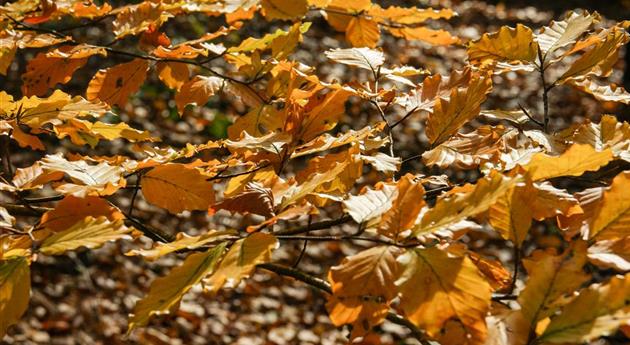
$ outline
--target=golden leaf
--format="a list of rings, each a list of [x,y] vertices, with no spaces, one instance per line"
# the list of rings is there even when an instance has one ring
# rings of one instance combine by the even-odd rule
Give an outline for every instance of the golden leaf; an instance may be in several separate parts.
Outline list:
[[[92,248],[96,248],[101,246],[108,241],[114,241],[120,239],[128,239],[132,238],[128,234],[133,230],[126,227],[122,220],[109,221],[104,215],[97,218],[87,216],[69,228],[53,234],[44,241],[38,251],[46,255],[59,255],[71,250],[74,250],[81,247]]]
[[[13,61],[15,55],[17,51],[16,45],[12,44],[10,45],[4,45],[0,47],[0,75],[6,75],[8,69]],[[2,40],[0,37],[0,43]]]
[[[435,10],[432,8],[427,8],[407,7],[391,6],[384,9],[376,4],[372,5],[367,11],[367,14],[380,22],[386,23],[389,22],[393,22],[405,25],[417,24],[422,23],[429,19],[449,19],[456,14],[452,9],[443,9]]]
[[[182,232],[178,233],[174,241],[165,243],[157,243],[150,249],[134,249],[124,254],[128,256],[141,256],[147,260],[152,261],[156,260],[168,254],[185,249],[193,250],[216,243],[222,242],[226,240],[225,236],[231,236],[239,234],[233,230],[218,231],[210,230],[202,235],[194,236],[189,236]]]
[[[128,334],[135,328],[145,326],[153,315],[169,314],[177,306],[181,299],[192,287],[200,282],[206,276],[212,272],[223,253],[226,245],[223,243],[205,252],[189,254],[182,265],[174,268],[166,276],[155,279],[152,283],[148,294],[142,299],[137,302],[131,315],[130,314]]]
[[[483,343],[487,332],[485,321],[486,313],[490,307],[491,287],[475,265],[468,257],[454,255],[438,248],[433,248],[409,250],[398,258],[398,262],[404,269],[400,277],[395,283],[400,289],[401,306],[407,318],[416,325],[426,330],[430,336],[437,336],[442,328],[449,319],[458,319],[463,325],[466,337],[476,344]]]
[[[378,23],[368,19],[363,16],[359,16],[351,18],[346,29],[346,37],[353,47],[367,47],[372,48],[376,47],[380,37],[380,31]]]
[[[460,42],[459,38],[456,37],[444,30],[435,30],[420,26],[421,27],[404,27],[400,28],[394,27],[387,27],[387,30],[394,36],[404,38],[407,40],[420,40],[435,45],[448,45],[455,44]]]
[[[135,93],[140,87],[144,83],[149,65],[147,60],[142,59],[136,59],[129,62],[116,65],[107,69],[99,70],[89,83],[86,93],[87,100],[93,100],[98,99],[110,105],[115,105],[124,106],[127,102],[129,96]]]
[[[113,31],[118,39],[122,38],[128,35],[136,35],[147,30],[151,27],[158,28],[171,17],[174,16],[170,13],[166,12],[160,3],[144,2],[137,5],[128,5],[117,12],[116,18],[113,22]]]
[[[245,238],[237,241],[233,244],[217,268],[210,276],[203,280],[204,287],[204,291],[215,295],[223,286],[236,287],[244,279],[250,276],[255,269],[256,265],[270,261],[272,252],[277,246],[278,242],[276,238],[270,234],[257,232],[252,234]]]
[[[533,181],[537,181],[564,176],[579,176],[588,171],[596,171],[610,162],[613,158],[612,151],[608,149],[598,152],[591,145],[574,144],[559,156],[550,156],[543,153],[539,153],[533,156],[528,164],[524,168],[529,174]]]
[[[187,210],[206,210],[215,201],[215,193],[213,189],[213,183],[207,181],[208,177],[195,168],[189,168],[182,164],[170,163],[172,164],[161,165],[156,167],[143,176],[141,183],[142,191],[147,201],[158,206],[166,209],[170,212],[175,214]]]
[[[553,317],[541,336],[535,340],[543,343],[587,343],[599,337],[612,334],[620,325],[625,324],[630,320],[630,309],[627,305],[627,301],[630,300],[630,273],[623,276],[614,276],[608,283],[601,285],[597,284],[581,291],[578,297],[565,307],[560,315]]]
[[[627,189],[630,185],[630,172],[622,172],[614,178],[609,189],[605,190],[599,202],[591,207],[595,207],[595,212],[588,221],[589,226],[589,230],[588,234],[589,238],[597,238],[598,240],[623,238],[630,235],[630,229],[628,226],[630,223],[630,198],[627,197]]]
[[[436,145],[441,143],[446,140],[453,134],[458,131],[461,126],[478,115],[480,111],[480,106],[486,98],[486,94],[491,91],[492,85],[490,78],[486,76],[476,75],[472,77],[466,88],[455,88],[451,91],[449,100],[441,98],[436,101],[434,109],[427,119],[426,134],[431,144]]]
[[[480,39],[470,44],[468,48],[468,57],[471,64],[477,65],[483,67],[493,65],[499,62],[512,64],[519,63],[532,64],[537,57],[538,45],[534,40],[532,29],[518,23],[516,28],[505,26],[501,27],[498,32],[483,35]]]
[[[96,146],[100,139],[112,140],[114,139],[123,138],[131,142],[142,141],[158,141],[159,139],[151,137],[150,133],[134,129],[127,124],[123,122],[115,124],[111,124],[98,121],[92,122],[76,119],[71,119],[64,124],[54,126],[54,130],[60,140],[68,135],[72,142],[77,145],[84,145],[88,144],[92,147]]]
[[[16,324],[27,309],[30,297],[31,282],[28,258],[22,257],[12,259],[0,261],[0,338],[4,338],[7,330],[11,325]]]
[[[581,78],[588,75],[607,76],[611,73],[613,64],[618,60],[618,50],[630,40],[630,35],[621,27],[616,26],[607,31],[603,39],[598,40],[593,47],[576,60],[570,67],[558,80],[562,82],[572,78]]]
[[[401,252],[400,248],[389,246],[379,246],[362,251],[357,254],[345,258],[340,265],[331,268],[328,275],[328,279],[332,287],[332,294],[329,298],[326,307],[334,325],[339,326],[346,324],[353,324],[352,337],[365,335],[372,327],[381,323],[385,317],[392,299],[398,295],[394,283],[399,273],[398,265],[396,258]]]
[[[496,171],[492,171],[489,176],[479,179],[475,185],[468,184],[461,187],[455,188],[448,193],[440,197],[433,208],[429,209],[422,218],[421,222],[414,227],[413,231],[415,235],[419,235],[436,232],[442,230],[467,218],[478,214],[485,211],[493,205],[497,200],[508,192],[512,186],[518,182],[520,178],[508,178]]]

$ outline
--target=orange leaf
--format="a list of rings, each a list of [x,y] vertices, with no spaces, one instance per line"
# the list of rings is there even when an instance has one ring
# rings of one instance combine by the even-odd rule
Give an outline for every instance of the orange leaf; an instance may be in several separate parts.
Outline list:
[[[149,65],[147,60],[140,59],[136,59],[131,62],[120,64],[110,68],[98,71],[89,83],[86,96],[90,100],[99,99],[111,105],[115,105],[124,106],[127,102],[129,96],[135,93],[140,87],[144,83]]]

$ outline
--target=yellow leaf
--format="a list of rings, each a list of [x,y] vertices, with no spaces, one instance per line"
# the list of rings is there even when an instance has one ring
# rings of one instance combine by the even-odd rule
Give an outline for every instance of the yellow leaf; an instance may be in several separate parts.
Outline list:
[[[270,261],[272,252],[277,246],[277,240],[273,235],[265,233],[258,232],[250,235],[244,239],[239,240],[234,243],[212,275],[203,280],[204,287],[204,291],[215,295],[220,289],[226,285],[229,287],[236,287],[244,279],[250,276],[255,269],[256,265]]]
[[[29,301],[31,285],[29,263],[26,257],[20,257],[12,259],[0,261],[0,339],[4,338],[7,330],[11,325],[16,324],[27,309]]]
[[[497,200],[508,192],[512,186],[518,182],[520,178],[509,178],[496,171],[492,171],[491,174],[483,178],[479,179],[475,185],[468,184],[461,187],[455,188],[438,199],[434,207],[428,210],[424,215],[420,223],[416,225],[413,231],[415,235],[419,235],[436,232],[442,230],[467,218],[478,214],[485,211],[493,205]]]
[[[459,38],[455,37],[445,30],[435,30],[420,26],[421,27],[387,27],[387,29],[392,35],[410,40],[420,40],[435,45],[448,45],[455,44],[460,42]]]
[[[501,27],[498,32],[483,35],[480,39],[470,44],[468,48],[468,55],[470,63],[483,67],[493,65],[499,62],[514,64],[515,63],[533,63],[537,57],[538,44],[533,40],[533,33],[531,29],[518,23],[516,28],[505,26]]]
[[[346,37],[353,47],[367,47],[372,48],[376,47],[380,37],[380,31],[378,23],[368,19],[363,16],[356,16],[350,20],[346,29]]]
[[[310,23],[307,22],[302,24],[298,23],[294,24],[287,32],[280,29],[276,30],[274,33],[268,34],[260,38],[256,38],[250,37],[242,41],[239,46],[229,48],[227,52],[232,53],[253,52],[257,50],[273,49],[272,55],[277,58],[282,56],[286,57],[295,47],[301,38],[301,35],[309,29]]]
[[[312,97],[306,107],[306,111],[303,115],[303,120],[299,127],[299,133],[297,136],[304,142],[310,141],[318,135],[335,127],[337,123],[343,115],[345,111],[345,103],[351,93],[342,89],[338,89],[328,92],[323,98],[317,95]]]
[[[588,234],[589,238],[597,238],[598,240],[607,239],[616,239],[625,237],[630,235],[630,199],[627,195],[628,188],[630,188],[630,172],[622,172],[614,178],[612,183],[609,189],[605,190],[601,199],[597,204],[592,206],[595,210],[590,219],[587,220],[589,225],[589,230]]]
[[[359,149],[356,147],[352,147],[347,150],[337,153],[333,153],[323,156],[310,159],[306,168],[298,172],[295,177],[298,184],[302,184],[306,181],[310,180],[312,176],[320,174],[332,174],[336,167],[341,165],[345,168],[337,174],[330,177],[329,181],[321,184],[313,190],[313,193],[320,193],[328,195],[334,195],[342,198],[353,186],[357,180],[361,177],[363,164],[358,158]],[[313,202],[318,205],[324,205],[327,201],[316,198]]]
[[[599,124],[588,121],[579,125],[571,127],[560,133],[568,141],[581,144],[587,144],[600,151],[609,148],[613,151],[614,156],[630,162],[630,154],[628,154],[630,135],[630,125],[626,122],[619,122],[615,116],[607,115],[603,115]]]
[[[120,239],[130,239],[129,233],[133,230],[126,227],[122,220],[109,221],[105,216],[100,216],[96,218],[89,216],[63,231],[55,233],[46,239],[39,248],[39,252],[46,255],[59,255],[71,250],[74,250],[81,247],[92,248],[96,248],[101,246],[108,241],[114,241]]]
[[[0,47],[0,75],[6,75],[8,69],[13,61],[15,54],[17,50],[16,46],[12,44]]]
[[[558,79],[560,82],[565,81],[570,78],[580,78],[587,75],[608,76],[612,69],[613,64],[618,61],[618,50],[630,40],[630,35],[621,27],[616,26],[606,31],[606,35],[602,39],[598,40],[596,44],[573,63],[569,69]]]
[[[223,79],[216,77],[196,76],[189,81],[183,84],[175,96],[175,100],[179,114],[183,114],[185,107],[189,104],[193,104],[200,107],[205,105],[211,96],[213,96],[223,85]]]
[[[5,111],[13,116],[17,115],[18,110],[20,110],[20,123],[25,124],[32,128],[37,129],[48,123],[57,124],[61,122],[72,118],[85,116],[100,117],[108,111],[107,105],[100,102],[90,102],[79,96],[71,97],[60,90],[55,90],[51,96],[46,98],[30,97],[24,97],[20,100],[16,102],[10,101],[2,101],[2,106]]]
[[[124,63],[105,69],[99,70],[89,83],[86,93],[87,100],[93,100],[98,99],[110,105],[115,105],[124,106],[127,102],[128,98],[137,91],[144,82],[149,66],[148,61],[141,59],[136,59],[130,62]]]
[[[135,35],[145,31],[151,27],[158,28],[173,15],[165,10],[160,3],[144,2],[137,5],[128,5],[117,12],[116,18],[113,22],[113,31],[117,38],[119,39],[128,35]]]
[[[104,199],[95,197],[78,198],[70,195],[66,197],[58,203],[54,209],[43,214],[40,223],[40,227],[47,228],[57,232],[65,230],[69,228],[73,225],[83,220],[88,216],[95,217],[105,217],[112,222],[124,219],[123,214]]]
[[[596,171],[610,162],[613,158],[612,151],[609,149],[599,152],[589,145],[578,144],[574,144],[562,154],[559,156],[550,156],[543,153],[539,153],[533,156],[528,164],[524,168],[529,174],[533,181],[537,181],[564,176],[579,176],[588,171]]]
[[[582,270],[586,262],[586,243],[582,241],[576,241],[573,246],[560,255],[554,255],[541,250],[535,251],[530,258],[523,260],[523,264],[527,271],[529,277],[524,288],[519,295],[518,299],[523,317],[529,328],[530,332],[534,332],[539,321],[551,316],[562,305],[557,301],[565,295],[571,294],[591,277]]]
[[[346,324],[353,324],[352,337],[361,336],[369,332],[372,327],[381,323],[385,317],[392,299],[397,296],[396,287],[394,283],[399,273],[398,264],[395,259],[401,252],[400,248],[389,246],[379,246],[362,251],[355,255],[344,258],[341,264],[330,269],[328,279],[332,287],[332,294],[329,298],[326,306],[333,324],[340,326]]]
[[[377,5],[373,5],[367,10],[367,14],[380,22],[387,23],[387,21],[405,25],[417,24],[422,23],[429,19],[449,19],[457,14],[450,9],[445,9],[435,10],[432,8],[427,8],[407,7],[391,6],[384,9]]]
[[[300,18],[304,16],[308,9],[308,5],[307,0],[262,0],[262,8],[264,12],[264,16],[269,20],[277,19],[286,20],[292,20]]]
[[[166,276],[158,278],[152,282],[149,293],[144,298],[137,302],[131,315],[130,314],[128,334],[135,328],[145,326],[153,315],[169,314],[177,306],[181,299],[192,287],[200,282],[206,276],[212,272],[223,253],[226,245],[223,243],[205,252],[190,254],[186,259],[181,266],[173,268]]]
[[[356,171],[357,170],[355,162],[351,160],[344,161],[333,161],[328,170],[322,171],[317,171],[309,175],[302,183],[293,185],[283,196],[280,204],[277,208],[281,210],[294,203],[301,200],[308,195],[317,191],[320,187],[327,191],[334,191],[347,186],[343,181],[348,179],[346,170],[350,165],[353,169],[348,172]],[[339,177],[346,177],[338,182]]]
[[[77,145],[83,145],[88,144],[92,147],[96,146],[100,139],[112,140],[114,139],[123,138],[131,142],[142,141],[158,141],[159,139],[151,137],[149,132],[137,130],[122,122],[115,124],[111,124],[98,121],[92,122],[76,119],[70,119],[66,124],[54,126],[54,130],[60,140],[68,135],[72,142]]]
[[[207,181],[208,177],[195,168],[189,168],[182,164],[168,164],[157,166],[142,177],[141,184],[142,190],[147,201],[158,206],[166,209],[170,212],[175,214],[187,210],[206,210],[215,201],[215,194],[212,183]]]
[[[226,241],[225,237],[231,235],[237,235],[237,232],[228,230],[222,231],[217,231],[211,230],[199,236],[189,236],[182,232],[178,233],[174,241],[166,243],[157,243],[152,249],[134,249],[124,254],[128,256],[141,256],[150,261],[156,260],[168,254],[184,249],[192,250],[215,243]]]
[[[451,135],[458,131],[461,126],[478,115],[480,110],[480,106],[486,98],[486,94],[491,91],[492,85],[490,78],[486,76],[474,75],[468,84],[466,88],[456,88],[452,89],[449,100],[441,98],[436,101],[433,113],[427,117],[426,134],[431,144],[436,145],[441,143],[448,139]]]
[[[503,238],[510,240],[519,248],[527,235],[533,218],[533,212],[530,207],[535,202],[535,191],[531,184],[527,184],[520,186],[515,186],[509,189],[505,194],[498,198],[496,202],[489,210],[489,221],[493,228],[499,232]]]
[[[450,318],[458,319],[463,325],[466,337],[476,344],[483,343],[487,332],[485,320],[486,313],[490,306],[491,288],[476,266],[468,257],[454,255],[438,248],[433,248],[409,250],[398,258],[398,262],[404,269],[400,277],[395,283],[400,289],[401,306],[407,318],[413,323],[426,331],[431,336],[437,336],[444,325]]]
[[[615,276],[607,283],[603,285],[594,285],[581,291],[578,297],[565,307],[560,315],[553,317],[541,336],[536,340],[541,343],[556,343],[569,344],[587,343],[601,336],[610,335],[614,333],[620,325],[625,324],[630,320],[630,309],[627,305],[627,301],[630,300],[630,273],[623,276]]]

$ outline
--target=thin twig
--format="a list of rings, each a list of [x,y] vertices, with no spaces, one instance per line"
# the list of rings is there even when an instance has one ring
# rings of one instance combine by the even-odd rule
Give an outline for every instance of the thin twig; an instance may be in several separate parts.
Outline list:
[[[227,179],[244,175],[247,175],[270,166],[270,165],[271,164],[267,163],[266,164],[262,164],[253,169],[242,172],[232,174],[228,175],[221,175],[221,172],[207,179],[207,181],[210,181],[220,179]]]
[[[339,225],[350,222],[353,218],[349,215],[345,215],[337,219],[329,220],[320,222],[309,224],[311,225],[301,226],[297,227],[278,231],[274,232],[274,235],[296,235],[306,233],[310,231],[320,230],[329,228],[333,226]]]
[[[544,60],[540,46],[538,49],[538,56],[540,64],[540,68],[539,68],[541,80],[543,88],[543,128],[546,133],[548,132],[549,116],[549,112],[548,93],[550,89],[547,85],[546,81],[545,72]]]
[[[525,107],[519,102],[518,105],[519,107],[528,118],[533,122],[541,127],[545,128],[544,127],[544,123],[541,122],[532,117]]]
[[[294,263],[292,267],[296,269],[304,256],[308,245],[308,239],[307,239],[305,240],[304,241],[303,246],[298,257]],[[307,235],[309,234],[310,230],[310,226],[312,222],[312,215],[309,214],[307,226]]]
[[[129,209],[128,214],[129,212],[129,216],[133,216],[132,215],[134,209],[134,205],[137,195],[139,191],[139,188],[135,188],[133,191],[132,197],[130,202]],[[136,185],[140,186],[141,182],[142,175],[141,174],[137,174],[136,183]]]
[[[414,107],[414,108],[405,114],[401,119],[397,121],[389,127],[392,129],[394,128],[404,121],[410,116],[416,112],[417,108],[418,107]]]

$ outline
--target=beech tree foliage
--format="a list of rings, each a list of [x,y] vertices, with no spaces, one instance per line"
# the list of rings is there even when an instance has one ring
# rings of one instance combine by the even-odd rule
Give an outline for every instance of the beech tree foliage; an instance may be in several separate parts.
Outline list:
[[[155,280],[129,316],[129,331],[146,326],[151,318],[167,318],[188,291],[198,283],[211,295],[235,286],[260,269],[291,277],[321,290],[331,321],[337,326],[350,325],[350,340],[359,340],[385,321],[401,324],[421,343],[460,344],[581,344],[628,329],[630,322],[630,241],[630,169],[630,125],[610,115],[561,128],[549,127],[555,112],[548,106],[551,89],[570,87],[600,101],[630,104],[630,93],[608,81],[622,46],[630,40],[627,21],[603,27],[599,14],[577,11],[539,28],[505,26],[469,42],[435,26],[457,14],[447,8],[385,7],[369,0],[335,0],[147,1],[119,6],[82,0],[42,1],[21,0],[0,5],[0,74],[6,74],[25,51],[33,55],[23,67],[21,95],[0,91],[0,132],[2,161],[0,223],[0,338],[19,320],[29,306],[31,264],[42,257],[94,249],[110,241],[136,242],[142,235],[154,241],[150,249],[140,245],[125,254],[151,261],[170,255],[184,255],[183,262]],[[240,111],[223,139],[177,147],[167,145],[168,140],[117,117],[143,85],[158,82],[173,90],[177,116],[196,116],[189,109],[207,106],[212,97],[222,97]],[[378,46],[382,35],[434,45],[466,45],[467,66],[444,75],[416,66],[395,66]],[[315,277],[298,270],[303,251],[293,268],[273,261],[275,249],[300,241],[349,241],[369,245],[330,268],[326,277]],[[325,81],[318,71],[296,60],[292,53],[308,36],[311,15],[322,17],[334,32],[343,32],[346,46],[324,51],[330,65],[344,65],[351,81]],[[230,213],[240,227],[209,229],[193,237],[183,229],[156,229],[134,216],[134,204],[139,198],[173,215]],[[540,112],[527,109],[486,109],[484,102],[501,84],[493,85],[493,76],[506,73],[533,74],[541,81]],[[419,121],[431,148],[414,157],[430,168],[479,171],[474,183],[458,184],[440,174],[402,173],[403,158],[396,149],[396,130],[410,130],[409,121]],[[225,26],[188,41],[172,42],[163,29],[174,18],[200,14],[224,21]],[[498,233],[511,257],[492,258],[473,249],[467,239],[481,231]],[[350,100],[366,106],[381,119],[363,128],[337,128]],[[557,250],[532,248],[527,235],[534,224],[544,223],[558,238]],[[258,15],[281,28],[235,42],[228,38]],[[79,39],[72,34],[91,25],[108,27],[115,40],[106,45]],[[128,155],[96,155],[93,148],[115,140],[126,142]],[[65,92],[60,87],[87,73],[89,77],[76,95]],[[11,158],[20,151],[36,152],[30,165],[16,167]],[[561,183],[581,176],[601,183],[589,188]],[[330,229],[348,223],[356,231],[340,235]],[[129,205],[119,204],[118,195],[134,191]],[[380,181],[371,185],[360,184],[368,174]],[[98,62],[99,70],[85,69],[88,60]],[[483,125],[462,129],[475,118]],[[60,21],[75,23],[75,27],[59,27]]]

